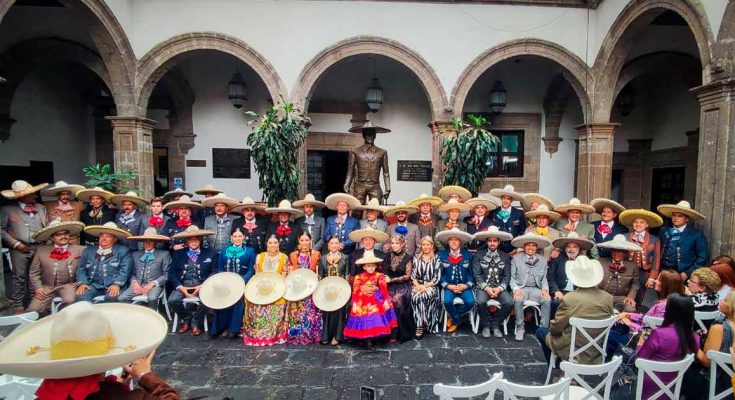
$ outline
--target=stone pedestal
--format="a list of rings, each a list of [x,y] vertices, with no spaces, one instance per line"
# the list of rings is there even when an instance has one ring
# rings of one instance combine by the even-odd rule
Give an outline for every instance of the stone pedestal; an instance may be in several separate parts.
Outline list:
[[[444,174],[444,166],[441,157],[441,150],[444,138],[452,134],[456,133],[453,125],[451,121],[431,121],[428,126],[431,130],[432,136],[432,193],[437,194],[442,185]]]
[[[576,195],[583,203],[587,203],[593,199],[599,197],[609,198],[611,189],[613,157],[613,136],[615,129],[621,124],[615,123],[594,123],[580,125],[575,128],[578,134],[577,179]]]
[[[149,119],[137,117],[124,117],[110,116],[106,118],[111,122],[113,129],[114,165],[116,171],[126,168],[134,169],[138,173],[135,183],[140,195],[147,199],[152,197],[154,192],[154,176],[152,131],[157,122]]]
[[[692,89],[700,104],[700,121],[698,157],[699,165],[696,186],[696,209],[705,215],[707,219],[700,225],[709,241],[712,255],[729,254],[735,247],[735,219],[734,215],[735,191],[735,122],[735,79],[731,78],[717,81]]]

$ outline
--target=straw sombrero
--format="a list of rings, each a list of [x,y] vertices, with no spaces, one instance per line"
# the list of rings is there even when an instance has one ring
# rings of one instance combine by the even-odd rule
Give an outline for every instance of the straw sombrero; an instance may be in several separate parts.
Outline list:
[[[535,218],[539,216],[544,215],[549,217],[550,221],[555,221],[562,217],[559,213],[550,210],[546,204],[540,204],[535,211],[529,211],[524,214],[527,219]]]
[[[497,208],[499,206],[493,200],[483,197],[476,197],[468,200],[464,203],[471,207],[471,209],[478,205],[484,205],[489,212]]]
[[[145,228],[144,234],[135,236],[131,236],[126,239],[131,240],[139,240],[144,241],[142,240],[165,241],[170,241],[171,239],[167,236],[158,234],[156,228],[152,227]]]
[[[385,211],[384,216],[387,217],[392,217],[398,212],[402,211],[406,212],[410,215],[418,212],[418,208],[414,206],[408,205],[403,201],[397,201],[394,206],[390,207]]]
[[[148,308],[130,304],[112,303],[94,305],[88,302],[78,302],[68,306],[58,313],[44,318],[16,330],[0,344],[0,372],[4,374],[34,378],[51,379],[62,379],[89,376],[118,368],[150,354],[165,339],[167,331],[167,322],[159,313]]]
[[[553,202],[547,197],[538,193],[525,193],[523,196],[523,200],[521,200],[522,207],[526,210],[531,210],[531,206],[534,202],[546,205],[549,210],[553,210],[554,206]]]
[[[69,184],[64,181],[57,181],[54,186],[45,189],[41,191],[41,195],[52,197],[57,195],[62,192],[67,191],[71,192],[72,196],[76,196],[76,193],[82,190],[84,190],[84,186],[75,184]]]
[[[49,240],[51,236],[57,232],[62,231],[68,231],[70,235],[74,236],[79,234],[84,228],[84,223],[77,221],[69,221],[63,222],[58,219],[52,221],[49,225],[42,229],[37,232],[35,236],[35,240],[39,242],[43,242]]]
[[[508,196],[515,200],[521,201],[525,198],[523,194],[515,191],[513,185],[505,185],[504,188],[496,188],[490,190],[489,194],[498,198],[502,198],[502,196]]]
[[[458,210],[461,212],[465,212],[470,210],[470,206],[465,203],[461,203],[454,199],[449,199],[446,203],[442,204],[437,207],[437,211],[440,212],[446,213],[451,210]]]
[[[246,285],[242,277],[236,273],[232,272],[220,272],[212,275],[202,284],[199,293],[199,297],[201,301],[206,307],[216,310],[220,310],[231,306],[242,300]]]
[[[216,195],[222,193],[223,193],[223,191],[214,187],[212,184],[206,184],[205,186],[200,189],[196,190],[194,193],[199,195],[212,194]]]
[[[178,196],[187,195],[185,196],[191,197],[194,195],[180,188],[176,188],[176,189],[166,192],[162,197],[164,203],[170,201],[171,198]]]
[[[312,295],[312,299],[316,307],[325,312],[330,312],[338,310],[344,307],[351,300],[352,289],[348,281],[341,277],[335,276],[331,276],[320,280]]]
[[[132,234],[122,229],[118,228],[115,222],[108,222],[103,225],[92,225],[84,227],[84,232],[90,235],[95,237],[99,237],[103,233],[107,233],[112,235],[119,239],[126,239]]]
[[[192,201],[189,195],[184,194],[178,200],[169,202],[164,205],[164,209],[168,209],[182,207],[188,207],[193,209],[197,209],[202,208],[202,204]]]
[[[455,237],[459,239],[463,245],[473,239],[473,235],[467,232],[463,231],[456,227],[452,228],[453,229],[445,230],[440,232],[435,235],[435,240],[447,243],[450,238]]]
[[[382,231],[373,228],[369,226],[368,227],[350,232],[349,237],[350,240],[356,243],[360,243],[362,239],[367,237],[375,239],[376,242],[381,243],[388,242],[389,238],[388,234]]]
[[[218,203],[224,203],[227,207],[232,208],[240,204],[237,200],[227,196],[223,193],[220,192],[208,198],[203,199],[201,203],[204,207],[208,208],[212,208]]]
[[[356,265],[377,264],[383,263],[383,259],[381,259],[373,255],[369,255],[361,258],[356,261],[355,262]]]
[[[432,207],[438,206],[444,202],[440,197],[432,196],[422,193],[422,194],[408,202],[408,204],[414,206],[418,207],[422,204],[426,203],[430,203]]]
[[[659,215],[647,210],[641,209],[627,209],[618,216],[620,223],[631,227],[635,219],[640,218],[646,220],[650,228],[655,228],[659,227],[663,224],[663,220]]]
[[[114,193],[110,192],[99,187],[95,187],[93,188],[80,190],[76,194],[77,199],[84,202],[90,202],[90,198],[93,196],[98,196],[103,198],[105,202],[109,202],[114,195]]]
[[[257,210],[265,210],[266,205],[261,203],[256,203],[253,199],[249,197],[245,197],[240,203],[232,208],[230,212],[238,213],[242,213],[246,209],[251,208]]]
[[[535,243],[539,249],[548,247],[552,244],[550,240],[543,236],[536,234],[532,232],[529,232],[515,238],[511,242],[512,246],[516,248],[520,248],[524,247],[528,243]]]
[[[672,213],[680,213],[688,216],[690,220],[695,221],[705,219],[705,216],[699,212],[693,209],[688,201],[683,200],[676,204],[663,204],[658,206],[657,210],[663,215],[670,218]]]
[[[372,198],[364,205],[362,205],[355,210],[357,210],[361,211],[372,210],[380,212],[380,213],[384,213],[387,208],[387,207],[380,205],[379,200],[376,198]]]
[[[496,226],[492,225],[487,230],[481,231],[476,232],[473,236],[473,240],[484,241],[491,237],[497,238],[501,241],[509,241],[513,239],[512,234],[508,232],[502,231]]]
[[[322,208],[326,207],[326,203],[316,200],[313,194],[309,193],[305,195],[304,199],[300,200],[294,201],[292,205],[296,208],[302,208],[306,205],[312,205],[316,208]]]
[[[351,210],[354,210],[360,207],[360,201],[352,195],[345,193],[334,193],[325,198],[325,203],[326,207],[330,209],[335,210],[338,203],[342,201],[346,202]]]
[[[587,214],[594,212],[595,210],[591,205],[581,203],[579,199],[573,197],[568,203],[562,204],[558,206],[553,209],[554,211],[562,213],[563,212],[567,212],[571,210],[580,210],[582,213]]]
[[[134,191],[129,191],[124,194],[116,194],[111,197],[110,202],[118,207],[122,207],[122,203],[125,201],[129,201],[133,203],[139,207],[143,207],[147,205],[148,201],[140,197]]]
[[[612,209],[618,215],[627,209],[624,206],[617,202],[610,199],[602,198],[595,198],[590,202],[590,206],[592,206],[598,214],[602,213],[603,208],[608,207]]]
[[[10,200],[18,199],[30,194],[40,191],[48,185],[47,183],[44,183],[34,186],[23,180],[17,180],[12,183],[10,190],[2,190],[0,193],[1,195]]]
[[[245,297],[248,302],[258,305],[265,305],[273,303],[282,298],[285,293],[285,280],[280,274],[269,271],[256,273],[248,282],[245,289]]]
[[[365,121],[365,123],[361,126],[356,126],[349,129],[348,132],[353,133],[362,133],[363,130],[371,129],[375,130],[376,133],[388,133],[392,131],[388,129],[378,126],[374,126],[371,121]]]
[[[292,215],[290,216],[297,217],[303,215],[303,211],[299,210],[300,209],[293,208],[290,201],[285,199],[280,201],[277,207],[270,207],[266,208],[266,212],[271,213],[288,213]]]
[[[446,186],[441,188],[438,193],[438,196],[444,200],[444,201],[448,201],[452,194],[459,196],[462,202],[465,202],[471,198],[472,196],[471,192],[465,188],[461,186],[453,185],[449,185],[451,186]]]
[[[589,288],[597,286],[602,281],[604,274],[601,264],[598,260],[590,260],[587,256],[581,255],[574,260],[566,262],[565,267],[566,275],[573,285],[582,288]]]
[[[317,275],[311,270],[307,268],[300,268],[290,271],[285,279],[285,292],[283,296],[287,301],[299,301],[311,295],[316,289],[319,280]]]
[[[195,225],[189,225],[185,231],[179,233],[172,236],[172,239],[184,239],[196,237],[202,237],[207,236],[214,235],[214,232],[206,230],[200,229]]]
[[[642,251],[642,248],[636,244],[628,240],[625,235],[621,234],[616,234],[612,240],[600,243],[598,243],[596,247],[609,249],[613,250],[632,251]]]
[[[568,243],[575,243],[579,246],[581,250],[590,250],[594,245],[590,240],[585,237],[580,237],[575,231],[570,232],[564,237],[559,238],[553,241],[553,245],[555,248],[564,249]]]

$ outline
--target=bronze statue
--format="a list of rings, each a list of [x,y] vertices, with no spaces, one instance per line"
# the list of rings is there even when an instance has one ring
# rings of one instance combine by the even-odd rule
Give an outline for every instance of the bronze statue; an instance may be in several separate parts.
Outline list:
[[[382,204],[385,204],[390,194],[390,179],[388,157],[387,151],[374,145],[376,134],[391,132],[388,129],[373,125],[367,120],[363,126],[351,128],[348,132],[357,133],[362,133],[365,143],[351,151],[349,155],[347,175],[344,187],[344,191],[356,197],[361,203],[366,204],[369,198],[375,198],[380,199]],[[381,191],[380,180],[381,168],[386,192]]]

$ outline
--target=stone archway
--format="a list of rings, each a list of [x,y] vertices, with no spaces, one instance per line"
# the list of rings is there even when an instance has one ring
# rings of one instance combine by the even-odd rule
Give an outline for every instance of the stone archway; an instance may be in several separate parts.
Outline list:
[[[420,81],[430,103],[432,120],[444,119],[447,110],[449,106],[444,88],[434,70],[423,57],[413,50],[399,42],[386,38],[366,35],[343,40],[332,45],[320,52],[305,65],[298,78],[292,91],[291,98],[294,103],[306,109],[311,95],[315,89],[319,80],[327,69],[350,56],[369,54],[381,55],[392,59],[404,65],[412,71]]]

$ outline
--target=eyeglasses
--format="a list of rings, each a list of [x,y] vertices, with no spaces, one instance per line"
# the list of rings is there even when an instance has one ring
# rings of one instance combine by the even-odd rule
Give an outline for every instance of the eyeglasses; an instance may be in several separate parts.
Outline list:
[[[691,283],[693,283],[701,286],[702,285],[700,281],[695,281],[691,279],[688,279],[686,282],[687,286],[688,285]]]

